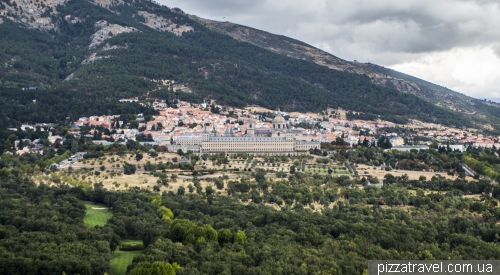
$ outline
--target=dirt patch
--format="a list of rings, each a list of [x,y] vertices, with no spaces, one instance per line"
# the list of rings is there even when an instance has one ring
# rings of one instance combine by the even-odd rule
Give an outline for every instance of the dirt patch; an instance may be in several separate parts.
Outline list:
[[[143,17],[146,21],[142,23],[152,28],[161,31],[167,31],[173,33],[178,36],[180,36],[185,32],[193,31],[194,29],[193,27],[182,24],[177,24],[173,22],[169,19],[167,19],[161,16],[144,11],[139,11],[138,14]]]
[[[463,195],[464,198],[469,198],[473,199],[480,200],[481,196],[481,194],[473,194],[469,195]]]
[[[408,205],[402,206],[401,205],[397,206],[391,206],[393,207],[386,205],[381,205],[381,208],[384,209],[390,209],[399,208],[404,210],[408,212],[409,212],[414,209],[415,209],[415,206]],[[372,206],[374,205],[369,205]]]
[[[123,33],[133,32],[138,31],[138,30],[132,27],[125,27],[120,25],[114,24],[110,24],[106,21],[105,20],[101,20],[95,23],[95,27],[99,29],[98,31],[91,36],[92,41],[89,46],[90,49],[95,48],[101,44],[101,43],[110,38],[116,35]]]
[[[455,180],[459,176],[451,176],[444,172],[436,172],[420,171],[400,170],[396,169],[396,170],[387,171],[378,167],[359,164],[357,170],[360,176],[368,174],[379,179],[381,182],[386,174],[391,174],[395,176],[402,176],[405,174],[407,174],[410,180],[418,180],[421,176],[425,176],[428,181],[434,176],[439,176],[444,177],[448,179]],[[473,180],[470,177],[466,180]]]

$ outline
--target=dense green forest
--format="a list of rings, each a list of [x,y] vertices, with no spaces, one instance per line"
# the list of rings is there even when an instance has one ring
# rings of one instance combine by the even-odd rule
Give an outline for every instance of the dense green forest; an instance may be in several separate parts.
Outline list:
[[[130,1],[110,7],[111,11],[120,12],[119,16],[105,9],[82,0],[74,0],[57,7],[58,14],[46,14],[60,26],[58,30],[49,33],[28,29],[8,21],[0,25],[0,59],[6,62],[7,66],[0,70],[1,94],[7,93],[6,87],[38,87],[37,101],[55,94],[51,99],[54,104],[44,107],[48,113],[60,113],[43,118],[55,122],[62,118],[78,116],[94,111],[96,115],[116,111],[117,105],[113,100],[128,97],[143,95],[160,87],[152,80],[167,79],[182,83],[191,88],[195,93],[187,99],[196,100],[207,98],[216,99],[219,104],[238,106],[257,104],[273,109],[280,107],[285,110],[310,111],[319,111],[329,107],[341,107],[398,122],[411,118],[442,123],[446,125],[473,126],[472,122],[462,114],[438,107],[413,95],[403,94],[393,89],[375,84],[366,76],[337,71],[306,61],[298,60],[274,53],[209,30],[181,13],[154,4],[148,1]],[[98,57],[106,57],[87,64],[82,63],[93,51],[87,48],[95,31],[94,23],[104,19],[109,23],[135,27],[139,32],[119,34],[106,41],[111,46],[121,46],[111,50],[96,49]],[[168,32],[159,32],[141,24],[140,10],[158,14],[174,22],[193,26],[194,30],[178,37]],[[71,24],[63,17],[68,14],[85,20]],[[88,112],[84,97],[96,104]],[[30,121],[41,117],[24,115],[20,118]],[[156,96],[165,99],[157,91]]]
[[[52,186],[33,182],[32,178],[42,174],[51,179],[50,164],[66,157],[76,144],[92,158],[108,154],[118,158],[128,155],[137,157],[150,149],[131,142],[126,145],[100,146],[66,135],[67,140],[47,149],[45,155],[31,154],[21,156],[2,154],[0,163],[0,274],[103,274],[110,271],[110,260],[122,240],[139,240],[145,247],[128,268],[130,274],[147,274],[158,268],[176,274],[364,274],[369,259],[496,259],[500,257],[499,234],[500,209],[498,205],[500,187],[487,180],[467,180],[463,175],[453,180],[438,176],[413,180],[405,176],[385,175],[382,187],[365,186],[361,189],[359,183],[375,182],[374,177],[358,177],[355,164],[386,165],[395,169],[461,172],[459,162],[473,160],[485,167],[498,168],[497,149],[469,150],[463,153],[450,151],[445,147],[423,151],[400,152],[360,146],[353,150],[337,149],[331,158],[322,157],[315,159],[318,165],[329,163],[333,159],[345,166],[345,170],[354,171],[355,177],[309,172],[304,170],[304,157],[296,159],[289,173],[276,172],[276,178],[268,178],[265,169],[247,169],[236,178],[218,177],[204,188],[194,175],[192,179],[193,185],[160,193],[154,190],[131,188],[125,191],[106,190],[102,183],[80,185],[68,179],[93,175],[96,171],[64,169],[62,179],[52,176]],[[86,228],[84,222],[87,201],[97,203],[111,210],[112,216],[103,227]],[[48,133],[37,130],[26,132],[0,132],[6,143],[18,138],[46,138]],[[172,180],[159,166],[144,165],[164,186]],[[225,156],[188,155],[195,164],[197,160],[227,161]],[[241,153],[234,158],[243,158],[249,168],[255,168],[256,159]],[[289,157],[271,157],[261,159],[273,167]],[[53,133],[64,135],[64,127],[57,127]],[[217,193],[224,190],[228,195]]]
[[[367,267],[367,259],[496,259],[500,257],[499,230],[500,210],[494,203],[485,203],[462,196],[472,191],[457,188],[459,180],[442,188],[440,193],[424,193],[425,184],[433,187],[435,179],[428,181],[417,181],[423,186],[414,186],[401,177],[381,188],[367,187],[363,189],[344,187],[333,177],[295,173],[288,183],[268,182],[274,191],[268,196],[285,195],[279,184],[290,184],[288,191],[304,197],[303,189],[316,188],[328,190],[341,189],[340,195],[332,199],[338,203],[319,212],[304,209],[299,202],[293,207],[284,204],[280,211],[259,202],[245,205],[235,198],[215,194],[208,188],[199,194],[166,192],[162,194],[136,188],[126,191],[108,191],[98,184],[91,189],[63,186],[59,187],[37,186],[29,180],[11,175],[0,179],[0,203],[3,210],[0,214],[0,273],[19,274],[102,274],[109,269],[109,260],[121,238],[140,238],[146,247],[129,268],[130,274],[143,274],[156,262],[180,267],[174,274],[363,274]],[[104,227],[87,228],[82,224],[85,211],[84,201],[98,202],[112,208],[113,216]],[[487,184],[464,181],[467,186],[477,186],[472,193],[493,192],[497,199],[500,189]],[[258,177],[249,181],[249,190],[260,190]],[[409,205],[410,211],[397,206]]]

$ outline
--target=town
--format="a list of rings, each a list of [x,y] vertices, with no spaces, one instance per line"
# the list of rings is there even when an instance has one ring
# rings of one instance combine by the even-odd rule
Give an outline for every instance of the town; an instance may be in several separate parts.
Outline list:
[[[179,101],[174,107],[169,107],[163,102],[154,101],[152,107],[159,111],[159,115],[146,117],[139,113],[129,122],[117,115],[81,117],[69,128],[69,133],[78,138],[82,135],[81,128],[89,128],[83,136],[100,145],[110,145],[115,142],[138,141],[141,145],[158,146],[166,146],[168,151],[175,152],[180,149],[200,153],[200,148],[196,138],[201,138],[206,127],[215,136],[243,137],[248,133],[248,121],[255,120],[254,132],[264,136],[271,131],[273,118],[279,113],[286,119],[286,124],[296,141],[327,143],[353,148],[360,144],[371,146],[385,146],[394,150],[408,151],[412,149],[427,149],[434,143],[462,152],[468,148],[500,148],[499,136],[488,136],[480,133],[475,129],[461,129],[446,127],[436,124],[411,120],[409,124],[401,125],[385,121],[347,120],[345,111],[341,109],[329,109],[319,113],[280,112],[256,106],[247,107],[243,109],[233,108],[204,103],[198,105]],[[40,139],[15,140],[16,153],[20,155],[32,152],[41,152],[43,145]],[[10,131],[48,130],[48,141],[52,144],[58,141],[64,141],[64,137],[52,134],[52,124],[38,124],[36,125],[23,125],[19,128],[11,128]],[[378,144],[381,136],[390,142],[390,146]],[[126,99],[121,102],[136,102],[138,99]]]

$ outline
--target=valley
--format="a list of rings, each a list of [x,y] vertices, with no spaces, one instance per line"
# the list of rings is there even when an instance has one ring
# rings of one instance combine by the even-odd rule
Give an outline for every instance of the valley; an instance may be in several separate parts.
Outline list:
[[[500,105],[492,101],[472,98],[432,83],[375,64],[348,61],[297,40],[229,22],[209,20],[147,0],[8,0],[0,2],[0,210],[0,274],[94,274],[127,275],[248,274],[306,274],[367,275],[369,260],[488,260],[500,258]]]

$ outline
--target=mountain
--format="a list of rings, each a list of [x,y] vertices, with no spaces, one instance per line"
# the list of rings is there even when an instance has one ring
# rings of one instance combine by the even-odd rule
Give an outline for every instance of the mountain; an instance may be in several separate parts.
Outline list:
[[[476,99],[429,82],[406,74],[371,63],[349,62],[305,43],[285,36],[272,34],[268,32],[229,22],[223,22],[210,20],[201,18],[194,15],[190,15],[191,18],[202,24],[210,29],[232,37],[240,41],[247,42],[265,49],[294,58],[309,61],[336,70],[365,75],[367,75],[376,83],[393,88],[401,92],[406,93],[413,94],[425,99],[439,106],[471,115],[478,115],[483,118],[492,118],[494,123],[499,116],[498,109],[500,106],[499,101],[488,102],[484,100]]]
[[[142,105],[120,103],[118,99],[132,97],[164,99],[171,102],[176,98],[196,102],[211,98],[218,103],[233,106],[256,104],[272,109],[279,108],[289,111],[317,111],[340,107],[357,113],[348,113],[351,118],[381,119],[404,123],[411,119],[462,127],[484,127],[491,130],[500,129],[498,121],[499,109],[496,104],[473,99],[427,82],[372,64],[348,62],[296,40],[229,23],[209,21],[146,0],[70,0],[50,0],[38,1],[10,0],[0,4],[0,60],[3,65],[0,69],[0,86],[1,108],[12,123],[29,122],[50,122],[105,113],[123,114],[137,112],[152,112]]]

